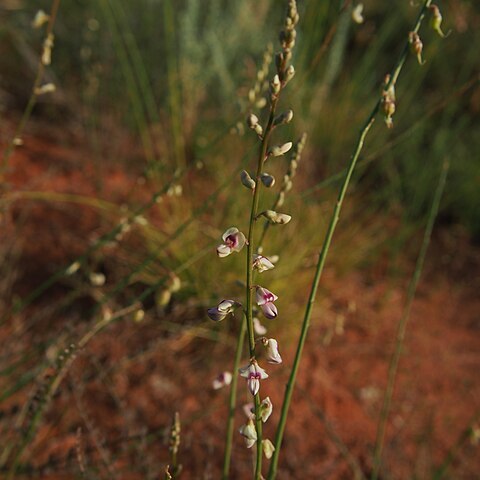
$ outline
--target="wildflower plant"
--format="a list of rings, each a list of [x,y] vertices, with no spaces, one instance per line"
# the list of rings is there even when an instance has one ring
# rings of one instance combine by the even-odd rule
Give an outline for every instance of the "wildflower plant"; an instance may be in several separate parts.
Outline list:
[[[263,246],[255,241],[256,224],[264,218],[269,224],[282,226],[288,224],[292,218],[289,214],[271,209],[259,212],[260,195],[263,188],[274,188],[276,179],[264,170],[265,166],[294,148],[295,153],[298,149],[291,140],[276,144],[271,141],[271,135],[276,128],[291,122],[294,115],[291,109],[277,114],[277,107],[281,93],[295,75],[295,69],[291,63],[292,53],[296,37],[296,27],[299,17],[295,0],[289,0],[284,25],[279,37],[281,49],[275,56],[276,71],[270,81],[267,97],[268,109],[268,117],[262,126],[259,116],[252,111],[247,117],[246,124],[255,134],[260,144],[255,174],[242,170],[240,177],[241,184],[253,192],[248,230],[246,236],[236,227],[229,227],[222,236],[222,242],[217,248],[217,255],[222,258],[246,248],[246,287],[242,330],[239,335],[239,345],[237,353],[242,351],[244,331],[246,330],[248,340],[249,358],[247,364],[240,369],[236,361],[234,373],[246,379],[248,389],[253,398],[253,413],[239,431],[245,439],[248,449],[256,445],[255,479],[261,479],[262,459],[263,453],[269,459],[273,453],[274,447],[271,441],[262,438],[262,423],[268,419],[273,408],[270,398],[260,399],[261,383],[270,376],[260,364],[258,358],[263,355],[268,363],[279,364],[283,361],[279,353],[277,340],[272,338],[256,338],[256,332],[266,333],[266,330],[254,316],[254,304],[267,320],[273,320],[280,314],[275,303],[279,297],[263,285],[255,284],[255,275],[272,270],[275,265],[271,258],[263,253]],[[208,310],[208,316],[215,321],[222,320],[232,313],[240,304],[234,300],[224,300]],[[233,412],[231,408],[227,437],[223,477],[228,478],[231,449],[231,437]],[[287,188],[291,187],[291,179],[288,175],[280,190],[284,195]],[[231,406],[235,407],[236,382],[232,384]],[[260,237],[263,243],[266,227]],[[281,205],[277,197],[276,206]],[[266,71],[263,64],[262,71]]]

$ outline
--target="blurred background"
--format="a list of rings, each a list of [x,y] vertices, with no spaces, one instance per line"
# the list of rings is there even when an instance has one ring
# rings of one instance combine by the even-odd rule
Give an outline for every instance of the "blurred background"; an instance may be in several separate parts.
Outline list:
[[[21,136],[22,143],[8,156],[2,176],[0,266],[0,477],[16,463],[17,478],[161,478],[169,461],[168,438],[174,412],[179,411],[183,429],[179,456],[184,478],[220,478],[226,417],[227,390],[213,391],[212,379],[232,365],[239,318],[212,325],[204,312],[223,298],[243,298],[244,254],[218,260],[214,249],[229,226],[247,230],[251,196],[239,182],[239,171],[254,168],[258,140],[245,125],[245,116],[252,111],[264,122],[266,89],[275,69],[268,61],[277,49],[285,1],[167,0],[72,0],[59,3],[51,65],[45,69],[42,84],[53,82],[56,91],[40,95]],[[398,323],[406,304],[406,294],[443,164],[450,163],[446,186],[409,323],[387,430],[382,478],[475,479],[479,469],[480,255],[480,96],[479,81],[480,5],[474,0],[438,1],[447,38],[440,38],[425,21],[421,29],[424,65],[410,54],[396,85],[397,109],[389,130],[379,114],[368,136],[344,206],[319,292],[277,478],[367,478],[371,474],[375,435]],[[272,439],[317,257],[358,133],[381,93],[383,79],[396,63],[420,9],[420,2],[365,1],[361,25],[352,20],[353,2],[298,0],[300,19],[293,59],[296,75],[282,94],[280,109],[293,108],[294,120],[274,133],[276,143],[297,139],[306,131],[308,140],[283,210],[294,217],[288,226],[268,230],[264,250],[280,257],[276,269],[262,278],[278,296],[279,318],[263,323],[279,342],[285,363],[272,369],[263,391],[274,401],[274,413],[265,433]],[[46,28],[31,27],[38,9],[50,13],[52,1],[1,0],[0,5],[0,142],[3,158],[32,93]],[[231,478],[249,478],[251,453],[236,434]],[[267,165],[279,185],[288,166],[288,155]],[[267,191],[261,205],[268,209],[277,193]],[[249,400],[241,383],[239,405]],[[238,426],[245,421],[239,406]]]

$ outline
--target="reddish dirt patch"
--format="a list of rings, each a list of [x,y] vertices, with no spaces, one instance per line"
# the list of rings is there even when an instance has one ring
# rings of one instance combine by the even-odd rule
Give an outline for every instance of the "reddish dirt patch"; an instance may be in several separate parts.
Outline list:
[[[220,324],[220,342],[214,340],[213,326],[205,321],[204,311],[174,301],[167,315],[148,310],[143,322],[135,324],[130,316],[100,333],[76,357],[54,398],[50,400],[31,446],[24,453],[18,478],[64,479],[79,474],[81,468],[102,478],[160,478],[168,461],[168,429],[175,410],[180,412],[182,423],[180,459],[184,469],[181,478],[220,478],[226,410],[226,391],[213,392],[210,383],[219,371],[231,367],[234,337],[222,336],[232,325]],[[397,380],[385,442],[383,479],[430,478],[455,446],[454,455],[444,478],[475,479],[480,468],[478,448],[464,431],[475,423],[472,419],[480,410],[480,347],[479,324],[480,251],[459,234],[443,230],[435,237],[411,314]],[[404,308],[406,283],[395,284],[375,266],[368,270],[348,273],[340,278],[327,270],[299,375],[298,383],[284,444],[279,479],[352,479],[352,463],[366,475],[370,474],[377,423],[398,321]],[[54,357],[59,347],[91,328],[78,310],[60,313],[50,331],[48,305],[64,297],[73,287],[65,285],[54,294],[50,290],[28,309],[1,326],[0,341],[6,346],[0,360],[2,371],[18,361],[19,365],[0,379],[0,392],[18,386],[1,404],[0,428],[6,445],[22,434],[13,426],[23,405],[49,379],[38,365]],[[22,199],[10,206],[9,236],[21,225],[16,268],[21,272],[12,286],[13,293],[23,295],[53,272],[51,266],[66,263],[85,248],[83,240],[102,227],[101,215],[89,207],[59,208],[43,201]],[[10,196],[30,190],[95,196],[93,165],[81,151],[57,147],[37,139],[28,139],[27,145],[13,156]],[[271,439],[278,419],[283,388],[293,357],[298,325],[277,333],[285,364],[269,368],[270,378],[262,384],[262,396],[270,395],[276,409],[264,431]],[[137,179],[119,169],[106,166],[104,192],[109,201],[120,203]],[[236,433],[231,478],[250,478],[251,454]],[[240,381],[240,404],[248,400],[245,385]],[[37,324],[27,323],[29,314],[48,319]],[[245,418],[239,407],[237,425]],[[85,299],[74,305],[81,309]],[[25,232],[36,235],[26,239]],[[55,375],[55,368],[46,372]]]

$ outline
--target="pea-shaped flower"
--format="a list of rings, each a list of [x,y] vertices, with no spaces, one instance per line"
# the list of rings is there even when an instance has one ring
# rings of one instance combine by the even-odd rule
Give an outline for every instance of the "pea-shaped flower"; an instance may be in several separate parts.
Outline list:
[[[258,393],[260,386],[260,380],[268,378],[268,375],[263,368],[260,367],[256,361],[257,360],[252,360],[249,365],[239,369],[240,375],[247,379],[247,384],[248,388],[252,395],[256,395]]]
[[[253,268],[258,270],[259,273],[269,270],[274,268],[274,264],[266,257],[262,255],[254,254],[253,257]]]
[[[232,380],[232,375],[229,371],[225,371],[221,373],[213,380],[212,384],[213,388],[213,389],[217,390],[229,385],[231,385],[230,384]]]
[[[259,286],[257,286],[256,291],[256,299],[257,305],[261,308],[263,313],[266,318],[271,319],[277,317],[278,313],[277,308],[274,303],[278,298],[278,297],[267,289]]]
[[[218,256],[222,258],[230,255],[233,251],[238,252],[242,249],[246,242],[245,235],[241,232],[235,227],[230,227],[222,236],[223,243],[217,247],[217,252]]]
[[[227,315],[232,314],[237,307],[241,305],[240,303],[233,300],[226,299],[228,300],[223,300],[215,307],[208,309],[207,313],[210,318],[215,321],[219,321],[224,320]]]

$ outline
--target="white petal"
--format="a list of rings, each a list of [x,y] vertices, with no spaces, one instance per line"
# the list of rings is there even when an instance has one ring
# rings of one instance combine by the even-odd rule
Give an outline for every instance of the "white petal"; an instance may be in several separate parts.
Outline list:
[[[234,227],[230,227],[230,228],[226,230],[222,236],[222,240],[225,242],[228,236],[235,234],[239,232],[238,228]]]
[[[231,254],[232,253],[232,249],[228,245],[222,244],[221,244],[217,246],[217,255],[221,258],[223,258]]]

